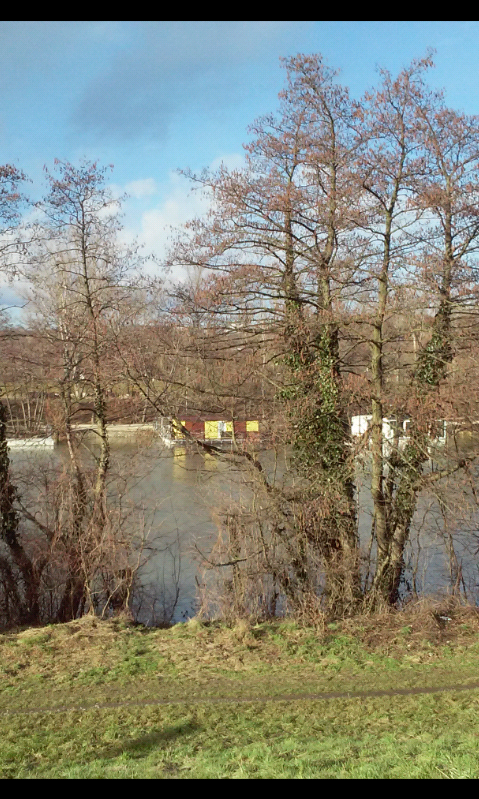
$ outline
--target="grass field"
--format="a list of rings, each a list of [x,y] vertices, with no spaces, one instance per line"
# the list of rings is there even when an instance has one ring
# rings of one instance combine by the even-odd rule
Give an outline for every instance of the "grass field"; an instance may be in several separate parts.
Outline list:
[[[0,636],[0,775],[5,778],[477,778],[479,774],[479,689],[451,690],[427,694],[368,696],[373,691],[449,686],[479,683],[479,617],[474,609],[457,607],[444,611],[432,605],[314,628],[284,622],[250,626],[243,622],[232,628],[216,623],[206,625],[193,621],[164,630],[139,628],[118,620],[100,622],[89,617],[69,624],[22,630]],[[310,698],[334,692],[363,695]]]

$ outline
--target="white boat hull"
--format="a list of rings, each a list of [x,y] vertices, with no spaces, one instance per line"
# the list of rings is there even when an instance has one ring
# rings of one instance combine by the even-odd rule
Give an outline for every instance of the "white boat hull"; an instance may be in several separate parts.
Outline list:
[[[36,448],[53,448],[55,445],[55,439],[51,436],[43,438],[12,439],[7,439],[7,445],[9,449]]]

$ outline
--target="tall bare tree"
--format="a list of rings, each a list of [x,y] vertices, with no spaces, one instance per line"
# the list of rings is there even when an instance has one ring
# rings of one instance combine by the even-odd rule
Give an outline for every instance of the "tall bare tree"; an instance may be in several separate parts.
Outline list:
[[[120,329],[129,322],[129,311],[138,287],[132,279],[134,254],[119,243],[119,202],[112,197],[105,185],[107,170],[87,161],[77,166],[56,161],[54,173],[45,170],[50,191],[38,207],[43,216],[37,227],[29,268],[24,270],[29,282],[29,302],[32,330],[50,353],[49,366],[45,378],[59,393],[63,412],[61,425],[57,433],[66,437],[71,466],[63,477],[63,490],[56,493],[60,505],[52,524],[39,521],[39,530],[51,544],[62,545],[68,563],[63,594],[56,612],[56,620],[65,621],[80,614],[91,601],[92,584],[98,577],[99,562],[107,573],[108,542],[112,543],[112,523],[115,513],[109,502],[107,483],[111,462],[108,428],[108,396],[119,376],[114,373],[111,349]],[[81,432],[75,431],[75,423],[84,419],[87,408],[92,418],[92,430],[95,438],[87,456]],[[28,521],[35,526],[35,516],[23,508]],[[115,570],[115,559],[112,555],[111,570]],[[127,564],[123,563],[122,571],[127,572]]]
[[[447,387],[457,344],[476,323],[477,172],[476,149],[479,139],[478,120],[455,114],[426,84],[426,73],[433,63],[430,56],[414,62],[396,77],[383,70],[379,86],[354,103],[319,56],[300,56],[286,61],[287,80],[278,115],[265,117],[253,125],[244,169],[189,176],[212,195],[210,215],[193,221],[173,252],[171,261],[205,269],[203,293],[196,292],[197,341],[212,324],[242,332],[244,341],[261,340],[274,392],[275,409],[268,423],[277,430],[281,423],[294,456],[282,491],[262,474],[268,520],[250,517],[249,530],[256,529],[255,542],[264,550],[267,528],[272,542],[262,565],[282,593],[292,601],[311,589],[337,612],[347,612],[364,604],[397,603],[405,567],[404,556],[420,493],[434,489],[468,463],[463,457],[432,475],[426,467],[434,440],[434,422],[445,415]],[[371,419],[369,433],[362,438],[369,443],[375,553],[372,579],[361,577],[357,520],[356,444],[351,441],[349,421],[354,409]],[[400,424],[402,414],[410,416],[408,440],[385,421],[394,415]],[[238,555],[238,542],[247,538],[247,526],[235,526],[235,558],[249,560],[244,548]],[[283,549],[282,567],[278,567],[271,553]],[[448,403],[449,412],[457,414],[458,404]],[[192,294],[185,303],[196,304]],[[414,339],[414,358],[409,350]]]

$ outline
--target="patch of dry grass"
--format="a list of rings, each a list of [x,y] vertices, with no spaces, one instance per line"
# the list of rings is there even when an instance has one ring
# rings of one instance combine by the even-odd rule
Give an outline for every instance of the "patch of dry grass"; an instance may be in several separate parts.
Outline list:
[[[216,622],[204,623],[195,619],[168,629],[142,628],[121,619],[101,621],[89,616],[71,623],[9,632],[0,636],[0,698],[14,701],[15,695],[31,695],[31,704],[38,693],[43,706],[49,691],[88,694],[89,687],[95,696],[114,691],[136,693],[148,684],[148,691],[168,690],[196,696],[208,685],[250,686],[255,694],[265,685],[308,690],[335,690],[335,686],[387,687],[391,681],[389,672],[396,671],[404,685],[444,683],[453,674],[456,682],[468,681],[479,652],[479,611],[455,602],[430,601],[410,605],[400,612],[383,612],[312,627],[302,626],[287,620],[251,625],[243,620],[231,627]]]
[[[399,611],[391,609],[362,617],[342,621],[338,626],[345,634],[351,635],[371,651],[386,651],[393,656],[400,657],[404,654],[421,652],[425,646],[434,648],[450,645],[456,647],[466,647],[475,641],[479,633],[479,608],[465,604],[454,598],[429,598],[411,602]]]

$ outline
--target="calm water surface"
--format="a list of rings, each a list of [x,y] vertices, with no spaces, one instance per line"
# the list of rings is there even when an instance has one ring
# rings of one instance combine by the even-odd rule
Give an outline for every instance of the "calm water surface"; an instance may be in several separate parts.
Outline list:
[[[113,490],[120,491],[128,501],[136,504],[139,534],[146,536],[146,546],[140,571],[141,621],[150,624],[165,620],[180,621],[192,616],[197,609],[197,584],[203,580],[205,572],[201,567],[202,555],[208,557],[217,538],[218,530],[215,520],[215,511],[230,498],[239,497],[241,482],[230,475],[225,464],[210,456],[191,453],[181,446],[169,451],[156,443],[141,449],[136,444],[112,442],[112,474],[115,478]],[[420,498],[406,558],[407,568],[406,576],[409,586],[425,593],[446,590],[450,582],[448,551],[450,540],[443,532],[444,512],[448,514],[450,529],[454,532],[455,550],[471,599],[475,601],[479,581],[478,562],[479,541],[473,497],[465,484],[458,481],[447,499],[446,507],[441,507],[433,493]],[[61,445],[52,450],[12,450],[10,454],[13,469],[21,477],[21,490],[28,493],[29,478],[33,486],[34,476],[47,472],[69,457],[65,447]],[[359,532],[363,553],[367,554],[371,525],[371,506],[367,474],[363,473],[358,495],[360,508]]]

